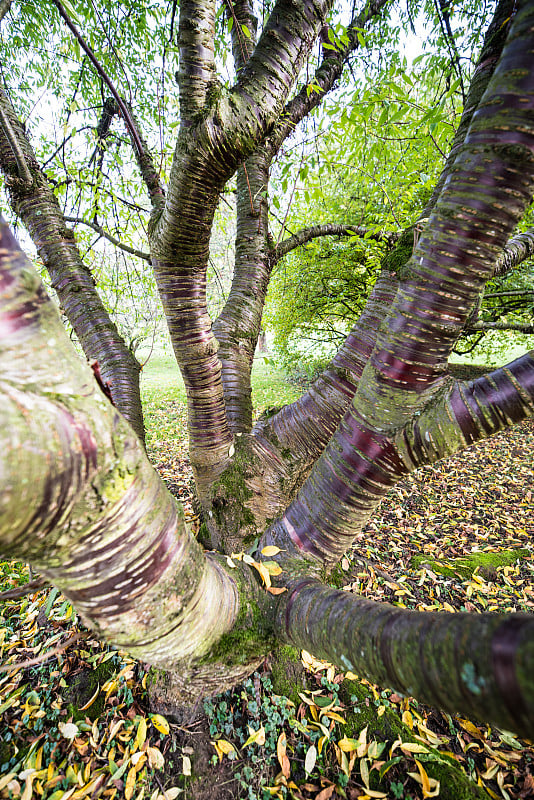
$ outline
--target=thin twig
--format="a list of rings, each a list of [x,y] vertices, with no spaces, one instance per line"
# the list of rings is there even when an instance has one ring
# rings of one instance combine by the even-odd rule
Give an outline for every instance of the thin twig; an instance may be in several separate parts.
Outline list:
[[[64,644],[57,647],[48,652],[34,658],[8,665],[4,665],[0,666],[0,672],[14,671],[41,663],[55,656],[64,651],[72,644],[80,639],[87,638],[88,634],[79,632],[69,638]]]
[[[43,578],[38,578],[23,585],[12,589],[6,590],[0,593],[0,601],[15,599],[22,597],[35,592],[50,584]]]
[[[68,15],[60,0],[50,0],[57,7],[58,11],[88,57],[100,76],[107,85],[118,104],[126,124],[130,132],[134,144],[140,157],[145,156],[145,149],[127,106],[118,93],[109,77],[89,46],[76,27]]]
[[[65,216],[64,219],[68,222],[82,224],[88,226],[100,235],[122,250],[130,254],[147,261],[150,262],[150,254],[129,246],[123,243],[106,231],[97,223],[85,220],[82,218]]]

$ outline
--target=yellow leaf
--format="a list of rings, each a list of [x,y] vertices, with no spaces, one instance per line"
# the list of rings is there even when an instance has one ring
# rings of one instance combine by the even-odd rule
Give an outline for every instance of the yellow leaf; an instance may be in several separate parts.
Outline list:
[[[124,719],[120,719],[113,724],[110,730],[108,737],[108,745],[112,740],[120,729],[124,723]]]
[[[267,591],[273,595],[279,595],[287,591],[287,587],[267,587]]]
[[[345,678],[348,680],[352,680],[357,681],[359,680],[357,675],[350,671],[349,671],[345,673]]]
[[[304,767],[307,774],[312,773],[316,763],[317,755],[317,750],[315,746],[311,745],[308,750],[306,754]]]
[[[281,549],[276,546],[272,545],[271,545],[264,547],[261,551],[262,554],[268,557],[270,557],[276,555],[281,552]]]
[[[411,713],[409,710],[405,710],[402,715],[402,722],[408,727],[409,727],[411,731],[413,728],[413,718]]]
[[[129,771],[126,779],[124,791],[125,800],[131,800],[134,791],[136,779],[136,771],[134,766]]]
[[[471,735],[477,738],[483,738],[480,731],[473,723],[466,719],[459,719],[460,725]]]
[[[170,727],[168,722],[164,716],[157,714],[155,714],[150,717],[153,726],[161,733],[165,735],[168,735],[170,731]]]
[[[481,778],[485,780],[491,780],[499,770],[499,766],[498,764],[494,764],[488,768],[485,772],[480,775]]]
[[[415,773],[409,773],[409,775],[422,784],[423,798],[438,796],[440,788],[440,783],[438,780],[430,778],[427,774],[421,763],[415,758],[415,762],[419,772],[419,776]]]
[[[423,790],[423,794],[425,797],[429,795],[430,789],[430,785],[428,776],[425,770],[420,762],[415,758],[415,762],[420,774],[421,778],[422,786]]]
[[[336,755],[338,756],[339,765],[347,777],[350,777],[349,761],[347,757],[347,754],[338,748]]]
[[[422,739],[428,741],[431,745],[436,746],[447,740],[446,737],[441,737],[436,734],[425,726],[423,723],[418,721],[417,726]]]
[[[149,763],[150,768],[160,770],[164,768],[165,762],[163,755],[157,747],[149,746],[146,751]]]
[[[365,757],[360,760],[360,772],[362,780],[367,790],[369,786],[369,766],[368,761]]]
[[[211,741],[211,743],[215,748],[219,759],[219,761],[222,761],[223,755],[227,755],[232,752],[236,752],[234,747],[231,743],[227,741],[222,739]]]
[[[344,752],[352,752],[356,750],[358,746],[358,740],[351,738],[347,738],[345,737],[337,742],[338,747]]]
[[[378,758],[383,749],[376,740],[372,740],[369,744],[367,755],[369,758],[374,759]]]
[[[255,567],[257,562],[253,559],[253,557],[246,553],[242,555],[242,558],[243,562],[247,564]]]
[[[20,800],[32,800],[33,789],[32,788],[32,783],[35,773],[35,772],[26,778],[25,787],[22,793]]]
[[[342,717],[336,712],[332,711],[328,711],[325,715],[327,717],[343,724],[346,724],[346,720]]]
[[[147,759],[145,752],[138,751],[132,755],[131,760],[132,765],[136,768],[136,772],[139,772],[145,763]]]
[[[0,778],[0,790],[4,789],[10,781],[16,777],[16,773],[9,773]]]
[[[255,743],[259,745],[264,745],[266,740],[266,736],[264,728],[262,724],[258,731],[254,731],[254,730],[250,725],[248,728],[250,734],[243,746],[244,747],[248,746],[251,744]]]
[[[271,576],[276,576],[281,574],[283,570],[277,562],[273,561],[263,561],[265,562],[260,562],[267,570]]]
[[[380,705],[377,710],[377,714],[379,718],[380,717],[385,713],[386,708],[384,705]]]
[[[405,743],[401,743],[400,746],[403,752],[412,753],[424,753],[428,752],[428,748],[425,745],[411,742],[407,742]]]
[[[101,779],[97,778],[90,782],[80,789],[76,790],[72,796],[72,800],[81,800],[89,794],[96,788],[97,788]]]
[[[100,691],[100,685],[98,684],[95,692],[85,704],[78,709],[81,711],[86,710],[91,706],[98,696],[98,695]]]
[[[119,683],[118,675],[116,678],[108,680],[102,687],[102,690],[105,691],[105,700],[107,700],[112,693],[117,690]]]
[[[135,750],[142,747],[146,739],[147,729],[147,722],[145,717],[141,717],[138,727],[133,749]]]
[[[271,586],[270,573],[267,567],[262,563],[253,561],[251,565],[257,570],[261,577],[266,587],[268,588]]]
[[[366,753],[368,748],[367,739],[367,735],[368,725],[360,733],[358,740],[358,746],[356,751],[359,758],[362,758]]]

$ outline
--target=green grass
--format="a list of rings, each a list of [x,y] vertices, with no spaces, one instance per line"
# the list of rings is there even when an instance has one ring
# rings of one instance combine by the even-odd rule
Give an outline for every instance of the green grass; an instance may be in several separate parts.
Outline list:
[[[145,421],[147,450],[153,462],[163,474],[186,469],[188,443],[186,397],[184,383],[171,351],[159,350],[152,353],[141,374],[141,391]],[[282,372],[260,357],[254,363],[252,374],[254,416],[259,416],[266,408],[277,407],[290,403],[298,397],[301,391],[296,385],[292,384]],[[139,359],[143,362],[143,354]]]
[[[153,351],[144,367],[141,376],[141,390],[143,402],[149,407],[153,405],[173,401],[186,404],[186,397],[184,384],[172,353],[167,350]],[[299,388],[290,382],[282,372],[270,363],[266,363],[263,358],[257,358],[254,362],[252,373],[253,401],[255,413],[260,414],[266,408],[274,406],[282,406],[295,400],[301,392]],[[149,353],[140,355],[140,360],[147,357]]]
[[[148,357],[141,374],[141,391],[143,403],[149,404],[158,403],[158,401],[169,401],[174,400],[185,403],[186,399],[184,384],[172,351],[160,350],[151,353],[150,358],[148,353],[138,354],[141,363]]]

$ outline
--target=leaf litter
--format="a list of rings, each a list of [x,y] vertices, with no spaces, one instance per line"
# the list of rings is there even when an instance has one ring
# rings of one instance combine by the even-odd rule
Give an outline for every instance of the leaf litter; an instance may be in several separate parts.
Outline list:
[[[294,798],[304,800],[448,797],[441,767],[452,765],[488,797],[506,800],[534,798],[534,746],[510,733],[458,716],[452,717],[367,682],[303,652],[306,680],[301,692],[292,699],[275,693],[269,674],[269,663],[239,688],[205,702],[213,757],[207,772],[231,766],[227,786],[212,792],[212,798]],[[27,596],[0,602],[0,651],[3,665],[15,667],[0,673],[0,797],[51,800],[91,798],[170,800],[191,795],[196,747],[180,746],[180,730],[162,716],[147,712],[145,667],[122,652],[103,645],[81,626],[70,603],[54,589],[42,589]],[[456,611],[532,611],[534,607],[532,489],[534,423],[526,422],[439,464],[419,470],[391,491],[342,563],[345,590],[408,608]],[[190,468],[185,447],[185,405],[173,400],[163,407],[159,424],[153,424],[148,446],[163,478],[185,506],[188,519],[195,524]],[[27,567],[17,562],[0,561],[0,590],[12,589],[27,581]],[[53,652],[42,662],[19,666]],[[379,725],[395,717],[396,728]],[[507,552],[504,563],[491,555]],[[68,645],[76,633],[84,638]]]

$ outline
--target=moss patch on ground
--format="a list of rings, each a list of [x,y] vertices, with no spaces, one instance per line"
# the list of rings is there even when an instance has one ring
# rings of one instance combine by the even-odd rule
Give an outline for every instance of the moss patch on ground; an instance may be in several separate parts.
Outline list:
[[[428,566],[436,573],[448,577],[460,577],[468,579],[477,571],[480,576],[487,580],[494,580],[497,575],[497,568],[515,565],[521,559],[528,559],[532,553],[526,549],[514,549],[495,552],[479,551],[454,559],[443,561],[429,557],[424,554],[413,556],[410,563],[413,568],[418,568],[422,566]]]

